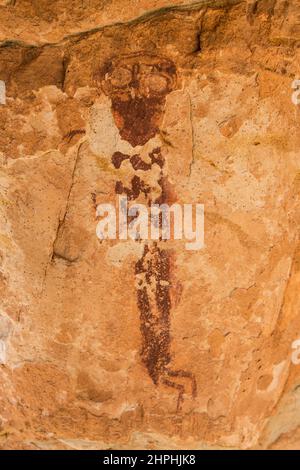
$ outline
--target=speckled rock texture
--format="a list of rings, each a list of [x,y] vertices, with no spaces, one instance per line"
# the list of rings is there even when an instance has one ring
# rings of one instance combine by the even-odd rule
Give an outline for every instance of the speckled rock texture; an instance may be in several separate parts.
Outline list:
[[[293,346],[300,337],[300,150],[300,107],[292,99],[294,79],[300,78],[300,2],[296,0],[0,0],[0,80],[6,84],[6,100],[0,106],[0,449],[300,449],[300,364],[292,360]],[[101,203],[113,203],[123,193],[135,202],[200,203],[205,205],[205,247],[198,251],[187,251],[180,240],[150,244],[129,240],[98,240],[96,206]]]

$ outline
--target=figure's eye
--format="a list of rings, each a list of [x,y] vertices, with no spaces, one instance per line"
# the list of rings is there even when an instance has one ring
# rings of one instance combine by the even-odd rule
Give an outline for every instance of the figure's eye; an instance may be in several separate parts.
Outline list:
[[[142,84],[143,88],[147,90],[151,93],[163,93],[167,91],[168,87],[168,81],[166,77],[158,73],[151,73],[153,74],[145,75],[142,79]]]
[[[117,67],[119,68],[115,68],[109,76],[109,80],[110,80],[112,86],[119,88],[121,88],[128,85],[132,80],[132,75],[131,70],[121,67]]]

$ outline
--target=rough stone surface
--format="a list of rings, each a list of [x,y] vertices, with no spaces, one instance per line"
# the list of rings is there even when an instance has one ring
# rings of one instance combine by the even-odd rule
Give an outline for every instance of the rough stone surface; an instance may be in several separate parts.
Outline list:
[[[0,0],[0,78],[6,85],[6,103],[0,105],[0,293],[0,448],[5,449],[181,449],[231,448],[236,449],[300,449],[300,366],[291,361],[293,342],[300,338],[300,247],[299,243],[300,141],[300,107],[292,103],[292,81],[300,75],[300,2],[295,0],[171,0]],[[96,205],[116,200],[116,194],[125,194],[135,202],[201,203],[205,204],[205,248],[199,251],[186,251],[181,241],[154,244],[120,240],[100,242],[96,235]],[[135,77],[135,94],[130,90],[130,77]]]

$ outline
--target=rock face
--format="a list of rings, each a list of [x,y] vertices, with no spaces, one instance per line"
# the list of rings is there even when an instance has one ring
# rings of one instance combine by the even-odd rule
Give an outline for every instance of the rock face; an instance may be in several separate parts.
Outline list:
[[[187,448],[300,449],[300,340],[300,248],[299,239],[300,217],[300,113],[295,80],[300,77],[300,2],[296,0],[137,0],[54,0],[1,0],[0,5],[0,74],[2,97],[0,108],[0,255],[1,259],[0,362],[0,445],[2,449],[141,449]],[[200,250],[186,250],[182,241],[100,240],[96,235],[98,204],[113,203],[124,195],[133,203],[199,203],[205,205],[205,246]]]

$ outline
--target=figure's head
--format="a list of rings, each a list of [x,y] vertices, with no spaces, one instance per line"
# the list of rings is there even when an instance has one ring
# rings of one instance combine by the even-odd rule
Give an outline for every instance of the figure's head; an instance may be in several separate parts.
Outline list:
[[[113,58],[107,62],[97,75],[97,83],[105,94],[111,98],[112,104],[112,110],[116,124],[120,131],[120,135],[134,146],[139,145],[143,145],[157,133],[161,119],[166,95],[176,88],[176,69],[173,62],[165,58],[140,53],[133,55]]]

